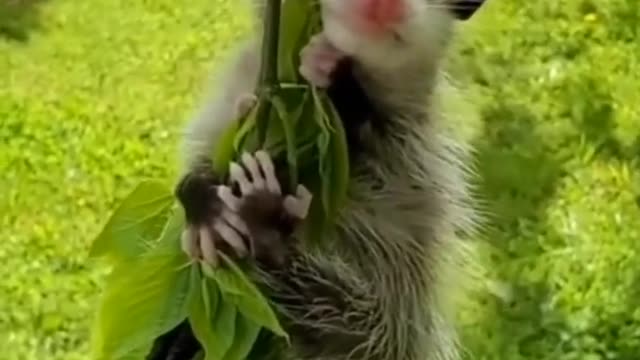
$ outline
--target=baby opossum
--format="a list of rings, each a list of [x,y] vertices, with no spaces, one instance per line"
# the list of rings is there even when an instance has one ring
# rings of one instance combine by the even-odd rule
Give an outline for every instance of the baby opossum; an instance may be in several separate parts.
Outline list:
[[[453,22],[469,18],[482,4],[482,0],[320,0],[324,31],[314,36],[302,53],[300,73],[313,85],[326,87],[346,127],[351,159],[351,174],[347,201],[333,227],[332,235],[317,247],[303,247],[295,228],[305,218],[312,196],[302,185],[296,194],[284,194],[273,163],[265,152],[242,155],[241,164],[233,163],[230,168],[231,182],[227,183],[211,170],[209,156],[222,131],[253,103],[259,68],[260,34],[242,46],[223,83],[222,93],[207,102],[202,112],[187,128],[184,151],[186,167],[175,192],[183,205],[188,223],[183,239],[184,250],[193,257],[218,265],[220,252],[239,258],[250,256],[260,270],[252,276],[276,307],[293,345],[286,352],[286,359],[377,359],[381,360],[458,359],[455,336],[436,303],[439,269],[448,259],[454,231],[472,231],[475,219],[466,182],[466,147],[450,138],[442,128],[442,119],[433,101],[441,78],[441,61],[451,38]],[[158,339],[152,359],[187,359],[196,351],[187,325]],[[188,354],[178,355],[180,338],[191,338]]]

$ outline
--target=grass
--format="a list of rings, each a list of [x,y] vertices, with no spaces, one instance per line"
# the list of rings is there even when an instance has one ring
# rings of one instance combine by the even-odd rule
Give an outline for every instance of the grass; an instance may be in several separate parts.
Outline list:
[[[487,360],[552,359],[557,360],[636,359],[640,351],[640,273],[636,259],[640,250],[640,170],[637,157],[640,153],[640,46],[636,40],[640,29],[640,3],[634,0],[574,0],[528,2],[492,0],[470,23],[463,26],[451,67],[479,109],[480,121],[474,124],[473,140],[478,150],[479,190],[491,218],[478,246],[484,276],[465,303],[459,320],[469,359]],[[92,312],[103,271],[85,258],[88,245],[116,203],[144,176],[174,177],[177,134],[201,91],[202,78],[230,44],[245,33],[247,23],[234,2],[196,0],[181,4],[166,0],[145,1],[95,0],[89,2],[61,0],[19,2],[6,0],[0,4],[0,239],[0,359],[85,359]]]

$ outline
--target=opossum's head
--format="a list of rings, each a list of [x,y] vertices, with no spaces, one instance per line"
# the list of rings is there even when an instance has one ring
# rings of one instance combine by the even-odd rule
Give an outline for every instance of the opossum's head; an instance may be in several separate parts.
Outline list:
[[[450,38],[452,25],[455,20],[466,20],[481,6],[484,0],[318,0],[322,6],[324,29],[332,43],[346,53],[372,65],[392,68],[397,65],[401,66],[407,62],[440,58]]]

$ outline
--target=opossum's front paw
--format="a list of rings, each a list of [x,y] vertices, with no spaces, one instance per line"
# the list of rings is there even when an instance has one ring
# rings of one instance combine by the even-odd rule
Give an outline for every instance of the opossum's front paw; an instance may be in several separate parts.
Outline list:
[[[269,155],[263,151],[259,151],[253,155],[243,154],[242,159],[243,166],[233,162],[230,167],[230,176],[233,183],[238,186],[240,195],[236,196],[230,187],[221,186],[218,191],[218,195],[225,205],[237,216],[235,237],[241,235],[248,240],[250,254],[259,262],[269,266],[282,266],[286,261],[289,247],[287,242],[296,225],[306,218],[311,203],[312,195],[304,186],[300,185],[297,190],[297,194],[283,196],[280,184],[276,176],[273,163]]]
[[[237,217],[232,212],[225,208],[224,204],[218,196],[219,180],[210,167],[204,165],[194,169],[184,176],[176,188],[176,195],[184,208],[187,225],[182,234],[182,248],[192,259],[203,260],[213,265],[218,265],[219,261],[216,251],[224,251],[228,253],[235,252],[235,257],[246,257],[248,251],[243,241],[233,237],[235,230],[229,225],[237,223]]]
[[[307,45],[301,50],[301,63],[299,71],[302,76],[313,85],[319,87],[328,87],[331,82],[331,78],[340,60],[344,58],[345,54],[332,45],[324,33],[320,33],[313,36]]]

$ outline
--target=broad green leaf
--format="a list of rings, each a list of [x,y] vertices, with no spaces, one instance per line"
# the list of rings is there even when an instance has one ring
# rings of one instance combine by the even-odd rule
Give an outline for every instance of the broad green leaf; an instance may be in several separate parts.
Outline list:
[[[293,190],[297,187],[298,181],[298,174],[297,153],[296,149],[294,127],[291,125],[298,120],[294,118],[296,111],[288,115],[287,112],[286,105],[280,97],[276,95],[272,99],[272,103],[280,118],[282,127],[284,131],[286,144],[287,156],[287,162],[289,169],[289,182]],[[301,112],[297,112],[298,116]]]
[[[331,203],[330,199],[333,186],[332,179],[332,168],[328,162],[331,157],[329,145],[331,141],[330,137],[320,134],[317,140],[317,145],[319,153],[319,171],[322,183],[321,184],[321,199],[324,211],[327,217],[331,212]]]
[[[239,276],[234,272],[228,269],[222,268],[218,268],[214,270],[214,274],[213,276],[221,291],[225,293],[225,294],[229,294],[241,296],[245,296],[247,294],[247,290],[246,286],[244,282],[244,274],[241,276]]]
[[[263,328],[259,333],[250,352],[246,358],[246,360],[281,360],[285,358],[284,353],[290,345],[285,339],[277,337],[275,334]]]
[[[234,341],[235,328],[237,313],[235,305],[224,298],[221,294],[216,285],[215,281],[206,277],[200,277],[200,286],[194,287],[194,295],[190,304],[189,320],[195,336],[198,340],[205,350],[205,360],[221,360]]]
[[[232,123],[221,137],[214,150],[212,157],[212,164],[215,172],[225,176],[228,170],[228,166],[235,154],[234,141],[235,143],[236,135],[240,129],[240,120]]]
[[[327,118],[330,122],[333,135],[331,139],[331,148],[330,153],[332,157],[328,159],[325,165],[331,169],[331,188],[326,190],[330,195],[330,207],[329,217],[333,217],[344,202],[346,198],[348,187],[350,173],[349,164],[348,147],[345,132],[338,113],[329,99],[326,96],[323,100],[324,108],[328,111]]]
[[[288,339],[288,335],[281,326],[270,304],[260,293],[258,293],[251,295],[242,295],[228,294],[228,299],[237,306],[239,312],[252,321],[268,329],[278,335]]]
[[[299,163],[299,178],[315,177],[319,176],[318,167],[317,165],[319,160],[316,142],[318,135],[322,130],[315,119],[317,113],[314,100],[312,97],[312,91],[308,89],[303,94],[302,101],[298,107],[292,110],[296,112],[301,111],[300,115],[296,114],[298,121],[295,128],[297,152]]]
[[[259,107],[264,106],[264,100],[260,99],[258,103],[241,121],[238,129],[234,137],[233,147],[235,153],[239,153],[244,147],[245,143],[247,139],[252,133],[255,134],[257,127],[256,115],[259,109]]]
[[[318,153],[318,167],[321,180],[320,195],[316,194],[321,200],[325,215],[326,217],[330,212],[330,195],[329,193],[332,189],[331,167],[327,163],[327,159],[330,157],[328,153],[331,140],[331,133],[328,127],[327,115],[323,108],[323,103],[320,95],[317,90],[312,89],[312,94],[315,107],[315,113],[314,115],[315,121],[320,130],[319,134],[317,135],[316,142]]]
[[[278,335],[288,338],[287,334],[282,328],[277,318],[268,301],[254,284],[237,265],[227,258],[223,256],[227,269],[221,267],[215,270],[215,278],[225,298],[234,303],[238,307],[238,311],[251,320],[261,326],[265,327]]]
[[[158,240],[153,244],[156,246],[164,246],[168,250],[172,250],[176,252],[181,252],[180,238],[186,222],[183,208],[180,206],[174,206],[169,213],[168,217],[161,234]]]
[[[166,216],[174,202],[173,194],[166,185],[158,181],[148,180],[140,183],[122,202],[112,215],[100,233],[94,241],[90,250],[90,256],[106,256],[115,262],[127,261],[147,250],[150,243],[159,236],[166,221]]]
[[[153,346],[151,342],[134,350],[123,356],[117,358],[111,357],[107,357],[103,359],[99,359],[102,360],[138,360],[145,359],[147,355]]]
[[[223,358],[225,360],[245,360],[251,351],[257,339],[261,329],[259,325],[250,320],[242,314],[238,314],[236,317],[235,330],[235,334],[233,343]]]
[[[278,77],[281,82],[297,82],[300,78],[298,71],[299,60],[300,58],[299,53],[302,47],[308,40],[311,34],[309,29],[311,24],[310,20],[312,16],[311,7],[315,4],[309,1],[287,0],[282,3],[281,13],[279,47],[278,66]]]
[[[269,151],[269,154],[274,158],[279,158],[286,150],[285,132],[280,121],[270,121],[266,130],[266,134],[265,141],[260,147]],[[272,112],[271,117],[279,117],[274,113]]]
[[[316,245],[321,244],[325,237],[327,226],[329,223],[321,198],[318,196],[313,198],[307,219],[305,220],[303,229],[304,233],[303,239],[307,244]],[[314,176],[309,176],[302,181],[315,193],[321,193],[322,190],[318,191],[317,189],[322,189],[323,181],[318,175]]]
[[[188,258],[181,252],[176,250],[174,244],[166,241],[159,244],[150,251],[117,266],[107,279],[107,285],[98,312],[93,342],[94,352],[97,358],[119,358],[151,342],[157,337],[173,328],[186,318],[190,284],[190,271]]]
[[[214,343],[203,343],[208,345],[205,351],[205,360],[213,360],[222,359],[228,350],[233,344],[235,336],[235,330],[236,318],[239,314],[234,304],[230,301],[229,301],[216,289],[215,297],[222,295],[218,300],[217,308],[212,319],[213,321],[213,333],[216,339]],[[209,278],[208,282],[214,284]],[[213,289],[215,285],[209,288]]]

